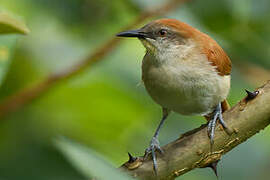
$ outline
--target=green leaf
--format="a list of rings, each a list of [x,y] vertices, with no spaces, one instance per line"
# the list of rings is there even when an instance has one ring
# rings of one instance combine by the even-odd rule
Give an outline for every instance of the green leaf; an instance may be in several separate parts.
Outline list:
[[[0,13],[0,34],[9,34],[13,33],[18,34],[28,34],[30,31],[27,27],[23,22],[16,19],[5,13]]]
[[[0,87],[2,83],[6,73],[10,64],[10,61],[12,54],[16,41],[16,40],[18,36],[16,35],[1,35],[0,38]]]
[[[124,174],[104,160],[101,156],[92,150],[86,147],[71,141],[65,138],[60,138],[56,140],[56,145],[58,148],[72,164],[75,168],[88,178],[96,178],[100,180],[110,180],[114,179],[121,180],[134,180],[134,179],[125,174]]]

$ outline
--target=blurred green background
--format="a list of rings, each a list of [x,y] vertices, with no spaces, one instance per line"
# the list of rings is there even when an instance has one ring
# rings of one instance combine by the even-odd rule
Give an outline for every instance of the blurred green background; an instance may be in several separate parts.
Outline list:
[[[116,167],[127,160],[127,152],[137,155],[142,155],[150,140],[160,120],[161,110],[148,96],[140,80],[141,73],[140,68],[144,52],[144,48],[137,39],[126,39],[108,56],[101,62],[83,72],[71,79],[59,83],[45,94],[17,111],[11,113],[1,119],[0,128],[0,180],[78,180],[87,178],[74,168],[55,147],[53,141],[59,135],[67,137],[87,146],[99,153]],[[7,42],[10,52],[10,63],[0,88],[0,96],[1,100],[23,88],[33,85],[42,80],[52,73],[71,68],[100,45],[112,37],[126,25],[133,21],[142,11],[166,2],[161,0],[50,0],[0,0],[0,12],[6,12],[24,21],[32,32],[26,36],[19,36],[16,43]],[[270,78],[270,0],[221,0],[217,1],[207,0],[191,0],[175,10],[161,17],[175,18],[185,22],[207,33],[219,42],[233,61],[232,87],[229,97],[229,101],[232,106],[245,96],[244,89],[252,90]],[[240,180],[269,179],[270,157],[270,129],[266,128],[263,132],[253,137],[224,156],[219,164],[220,179],[235,179]],[[177,138],[181,133],[194,128],[205,122],[202,117],[187,117],[176,114],[171,114],[161,132],[160,139],[161,145]],[[216,180],[214,173],[209,169],[196,169],[178,178],[180,180]],[[14,35],[5,35],[0,40],[12,39]]]

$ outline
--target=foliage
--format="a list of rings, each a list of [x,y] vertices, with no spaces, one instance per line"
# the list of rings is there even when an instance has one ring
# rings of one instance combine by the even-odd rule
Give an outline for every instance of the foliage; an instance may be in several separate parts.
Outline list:
[[[0,13],[0,34],[8,34],[13,33],[24,34],[28,34],[29,32],[29,30],[24,23],[12,17],[7,14],[3,13]]]
[[[29,31],[25,24],[22,22],[5,13],[0,13],[0,86],[9,66],[13,51],[17,37],[16,35],[6,35],[9,34],[27,34]]]
[[[118,170],[111,165],[107,164],[107,163],[102,157],[92,150],[83,146],[66,139],[62,138],[60,138],[56,140],[56,144],[57,146],[69,160],[79,171],[87,177],[90,178],[94,178],[108,180],[112,179],[123,180],[131,180],[133,179],[127,176],[128,175],[123,174]]]

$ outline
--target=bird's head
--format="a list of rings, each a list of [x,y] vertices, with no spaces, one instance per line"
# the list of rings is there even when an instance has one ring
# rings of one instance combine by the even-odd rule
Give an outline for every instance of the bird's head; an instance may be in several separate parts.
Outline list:
[[[139,38],[147,50],[153,53],[162,52],[160,53],[165,53],[168,51],[172,51],[175,49],[179,49],[183,48],[187,45],[190,45],[191,41],[193,41],[196,35],[196,33],[200,33],[200,32],[188,25],[184,23],[174,19],[158,19],[160,20],[153,21],[141,28],[136,30],[125,31],[118,34],[117,35],[117,36],[122,37],[135,37]]]
[[[163,62],[173,58],[185,60],[189,60],[189,63],[199,59],[204,60],[215,67],[217,71],[221,76],[225,75],[229,75],[231,71],[231,62],[229,58],[223,50],[217,43],[217,42],[207,35],[192,27],[184,23],[174,19],[160,19],[151,22],[139,29],[135,30],[121,32],[116,36],[125,37],[135,37],[139,38],[147,50],[149,52],[156,57]]]

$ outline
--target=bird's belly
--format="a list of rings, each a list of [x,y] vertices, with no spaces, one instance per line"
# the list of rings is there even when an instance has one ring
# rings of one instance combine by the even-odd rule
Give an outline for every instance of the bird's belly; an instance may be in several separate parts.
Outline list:
[[[143,78],[144,84],[148,92],[154,101],[159,104],[163,107],[182,114],[187,115],[204,115],[209,113],[213,111],[217,104],[225,99],[228,94],[230,86],[230,76],[221,76],[211,70],[203,69],[199,66],[198,69],[190,68],[189,66],[185,67],[181,66],[182,67],[167,65],[169,66],[163,65],[162,66],[156,67],[154,66],[143,69]]]

